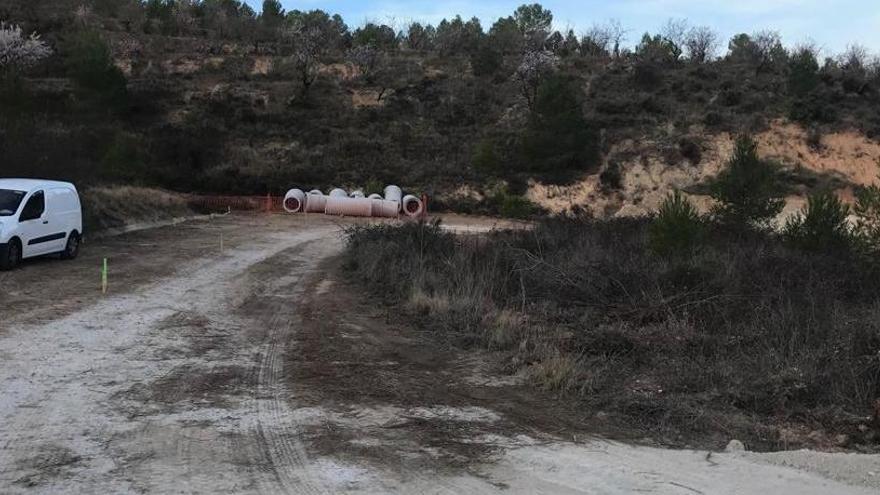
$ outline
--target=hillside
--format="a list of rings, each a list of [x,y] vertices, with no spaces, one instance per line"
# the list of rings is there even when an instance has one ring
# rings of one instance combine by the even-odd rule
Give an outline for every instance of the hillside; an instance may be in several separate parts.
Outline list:
[[[63,9],[46,2],[14,1],[0,9],[0,18],[41,35],[52,55],[26,67],[5,66],[0,150],[5,174],[56,177],[92,184],[135,184],[188,192],[258,194],[277,193],[293,185],[309,188],[394,182],[428,190],[442,205],[463,210],[505,209],[521,215],[519,194],[552,213],[586,205],[598,214],[629,215],[653,210],[670,187],[692,188],[718,171],[738,133],[758,135],[762,153],[785,164],[792,173],[795,196],[822,184],[845,190],[872,181],[880,151],[880,74],[865,50],[858,47],[826,59],[813,47],[786,48],[772,31],[739,36],[727,43],[709,30],[672,23],[629,49],[620,44],[620,26],[599,27],[582,37],[550,31],[551,14],[537,6],[526,7],[488,27],[456,18],[435,27],[415,24],[398,28],[369,24],[355,28],[322,11],[257,14],[237,2],[88,2]],[[600,173],[619,170],[620,180],[600,185]]]

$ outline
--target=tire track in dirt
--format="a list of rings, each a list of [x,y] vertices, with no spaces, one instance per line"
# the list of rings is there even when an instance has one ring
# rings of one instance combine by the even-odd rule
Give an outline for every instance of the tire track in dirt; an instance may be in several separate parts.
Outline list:
[[[204,258],[132,294],[113,296],[50,323],[28,325],[0,338],[0,345],[10,351],[10,359],[0,363],[0,467],[0,493],[23,493],[31,490],[25,484],[35,479],[39,492],[120,493],[323,493],[301,442],[285,400],[288,392],[278,378],[282,363],[278,345],[295,330],[290,319],[290,298],[274,301],[263,317],[238,317],[233,314],[236,297],[240,297],[243,274],[275,257],[295,256],[299,263],[284,267],[291,275],[279,277],[295,285],[311,261],[322,258],[324,245],[313,241],[332,237],[337,228],[324,222],[287,232],[281,229],[296,226],[273,220],[274,224],[253,228],[254,234],[248,243],[220,258],[205,252]],[[203,335],[220,335],[223,348],[213,354],[187,348],[186,336],[198,339]],[[50,449],[64,449],[83,461],[57,469],[41,460]],[[203,321],[217,324],[183,322],[169,330],[166,323],[183,312],[206,316]],[[251,226],[235,220],[232,228],[245,229]],[[246,326],[266,326],[255,333]],[[308,256],[299,255],[308,246]]]
[[[282,492],[308,495],[329,493],[318,476],[313,473],[310,460],[301,438],[302,433],[292,420],[293,414],[290,403],[290,397],[293,393],[283,379],[287,341],[293,337],[297,318],[296,301],[302,294],[301,283],[306,271],[314,268],[328,252],[339,248],[339,243],[333,244],[331,235],[324,235],[321,239],[304,242],[294,250],[289,250],[264,261],[260,269],[273,270],[275,277],[269,276],[258,282],[261,286],[257,295],[259,302],[257,310],[251,312],[260,314],[256,321],[265,333],[264,341],[260,347],[256,389],[257,425],[258,437],[263,453],[271,463],[273,474]],[[283,271],[290,270],[289,275],[277,277],[279,269]],[[306,268],[295,270],[296,264]]]

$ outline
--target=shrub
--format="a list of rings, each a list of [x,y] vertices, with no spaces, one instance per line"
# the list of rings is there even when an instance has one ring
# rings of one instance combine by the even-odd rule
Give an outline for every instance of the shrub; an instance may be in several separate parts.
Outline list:
[[[501,171],[501,158],[497,150],[494,142],[490,139],[483,139],[476,145],[472,160],[474,167],[479,171],[486,173],[496,173]]]
[[[791,120],[806,125],[810,125],[816,123],[834,123],[838,118],[836,109],[819,91],[814,91],[809,94],[792,99],[789,105],[788,115]]]
[[[611,161],[606,167],[599,176],[600,184],[604,191],[620,190],[622,187],[623,174],[620,166],[617,162]]]
[[[524,197],[510,192],[506,185],[496,186],[487,196],[488,204],[500,215],[506,218],[525,219],[533,216],[539,209],[536,205]]]
[[[137,136],[120,131],[116,133],[103,154],[100,163],[100,168],[103,182],[110,182],[119,181],[125,183],[135,182],[143,178],[145,161],[143,147]]]
[[[0,21],[0,78],[4,78],[9,73],[30,68],[49,56],[53,51],[40,38],[35,32],[29,36],[24,35],[20,27],[16,25],[9,25]]]
[[[78,86],[87,93],[93,95],[102,102],[117,108],[125,103],[127,99],[127,84],[124,74],[114,65],[109,47],[97,32],[89,30],[77,33],[68,42],[66,49],[66,66],[69,74]]]
[[[861,188],[856,191],[856,203],[853,211],[857,218],[855,228],[858,238],[869,251],[880,251],[880,187],[873,185],[873,186]]]
[[[877,268],[856,257],[831,257],[783,247],[777,238],[760,232],[733,236],[705,236],[698,252],[685,263],[668,263],[646,248],[645,237],[653,227],[644,219],[596,220],[557,218],[541,221],[531,230],[456,237],[423,225],[359,227],[346,252],[353,279],[383,289],[376,292],[415,325],[446,341],[495,349],[512,372],[529,372],[537,382],[578,398],[586,413],[604,412],[612,426],[677,445],[719,445],[734,436],[759,449],[789,449],[811,445],[807,439],[779,439],[779,429],[819,430],[828,434],[847,433],[852,444],[877,445],[872,429],[860,434],[848,417],[868,417],[880,386],[880,320],[878,316],[880,285]],[[406,311],[410,301],[418,312]]]
[[[366,183],[364,187],[364,191],[367,195],[372,194],[380,194],[384,195],[384,187],[383,182],[379,180],[372,176]]]
[[[683,157],[687,159],[692,165],[699,165],[702,159],[702,150],[699,144],[691,138],[682,138],[678,144],[679,151]]]
[[[593,171],[600,164],[598,135],[592,127],[587,124],[582,112],[582,92],[572,79],[561,76],[553,76],[541,84],[523,139],[523,151],[530,170],[552,174],[562,174],[576,170]]]
[[[812,251],[826,252],[844,250],[849,248],[853,241],[853,234],[847,220],[850,210],[849,206],[842,203],[838,197],[830,192],[822,192],[809,196],[807,204],[803,211],[788,219],[783,230],[783,236],[791,244],[799,248]]]
[[[710,185],[711,195],[718,203],[713,209],[713,216],[722,223],[730,226],[766,228],[782,210],[784,206],[784,191],[781,183],[779,166],[775,163],[760,159],[757,152],[757,143],[748,136],[741,136],[736,140],[735,150],[726,167]]]
[[[655,252],[666,255],[677,254],[682,254],[692,251],[698,244],[703,234],[704,227],[702,218],[694,206],[680,191],[676,190],[666,198],[662,204],[656,217],[652,223],[649,232],[649,244]]]
[[[819,83],[819,65],[815,55],[815,50],[807,45],[796,50],[791,56],[789,60],[789,64],[788,87],[790,92],[795,95],[802,96],[807,94],[814,90]]]
[[[470,55],[470,60],[474,75],[478,77],[490,77],[496,75],[503,66],[504,61],[502,53],[494,48],[489,42],[482,42],[477,50]]]

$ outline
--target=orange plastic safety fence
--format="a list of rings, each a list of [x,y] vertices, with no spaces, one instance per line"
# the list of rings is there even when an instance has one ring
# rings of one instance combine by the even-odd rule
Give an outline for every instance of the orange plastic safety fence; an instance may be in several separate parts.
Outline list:
[[[213,213],[221,213],[229,211],[252,211],[257,212],[261,211],[269,213],[283,211],[283,197],[270,195],[264,196],[195,195],[189,195],[188,200],[190,207],[197,211],[201,211]]]

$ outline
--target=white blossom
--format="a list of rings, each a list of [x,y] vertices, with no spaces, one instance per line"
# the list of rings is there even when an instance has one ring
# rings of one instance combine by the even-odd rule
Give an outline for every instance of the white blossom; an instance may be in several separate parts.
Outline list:
[[[529,51],[524,56],[514,75],[515,79],[520,83],[522,93],[531,108],[537,96],[537,92],[540,85],[546,75],[555,69],[558,63],[558,59],[552,52],[546,51]]]
[[[16,25],[8,25],[0,22],[0,68],[5,70],[16,69],[25,69],[33,66],[49,56],[52,52],[48,45],[40,39],[39,35],[34,33],[29,36],[24,36],[20,27]]]

